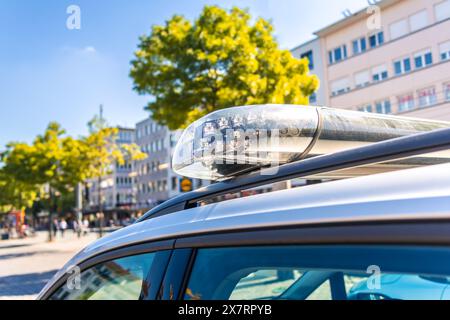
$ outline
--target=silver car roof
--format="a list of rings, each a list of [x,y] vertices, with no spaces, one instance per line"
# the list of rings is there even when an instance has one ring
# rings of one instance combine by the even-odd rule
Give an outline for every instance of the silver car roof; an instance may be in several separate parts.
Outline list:
[[[154,241],[214,232],[270,227],[299,226],[313,224],[378,221],[427,220],[450,218],[450,164],[445,164],[335,181],[230,200],[185,210],[140,222],[119,230],[96,241],[85,248],[66,264],[54,278],[55,280],[72,266],[80,263],[98,254],[118,248],[148,241]]]

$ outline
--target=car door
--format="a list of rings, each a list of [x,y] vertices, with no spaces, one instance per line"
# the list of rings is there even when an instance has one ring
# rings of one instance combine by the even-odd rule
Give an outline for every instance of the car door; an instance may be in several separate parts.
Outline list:
[[[181,264],[167,271],[165,282],[167,286],[173,286],[172,295],[160,296],[163,299],[206,300],[348,300],[414,299],[425,300],[443,299],[443,293],[448,284],[445,280],[450,276],[450,250],[448,233],[450,229],[450,224],[445,222],[440,224],[428,223],[385,223],[362,225],[346,225],[295,229],[234,232],[179,239],[176,241],[174,255],[183,252],[184,258]],[[169,281],[173,276],[178,276],[177,281]],[[430,241],[434,237],[436,243]]]

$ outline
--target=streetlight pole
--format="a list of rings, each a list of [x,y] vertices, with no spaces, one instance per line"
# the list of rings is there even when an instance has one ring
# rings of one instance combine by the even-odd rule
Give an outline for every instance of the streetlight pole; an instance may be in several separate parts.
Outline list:
[[[48,220],[49,218],[48,230],[49,234],[48,235],[48,241],[51,242],[53,241],[53,224],[52,213],[54,204],[53,203],[53,192],[51,186],[49,186],[49,211]]]
[[[98,217],[99,231],[99,237],[102,237],[103,235],[103,212],[102,193],[102,189],[101,185],[102,183],[102,179],[101,174],[98,178],[98,191],[99,209]]]

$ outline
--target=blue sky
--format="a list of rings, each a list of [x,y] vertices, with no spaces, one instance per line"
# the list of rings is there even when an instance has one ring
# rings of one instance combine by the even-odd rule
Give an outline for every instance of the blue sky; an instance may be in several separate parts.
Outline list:
[[[191,19],[197,16],[205,4],[217,4],[223,7],[238,6],[248,8],[253,16],[261,16],[272,20],[281,46],[289,49],[311,38],[313,32],[341,18],[343,10],[347,8],[353,12],[366,6],[365,0],[189,0],[38,0],[0,0],[0,149],[9,141],[31,141],[34,136],[42,132],[50,121],[58,121],[72,135],[85,134],[86,124],[98,110],[100,104],[104,104],[104,113],[109,122],[114,125],[131,126],[149,115],[143,108],[150,97],[138,96],[132,89],[132,82],[128,75],[131,60],[140,35],[149,32],[152,25],[162,23],[174,14],[181,14]],[[67,30],[66,25],[66,9],[71,3],[81,7],[81,30]]]

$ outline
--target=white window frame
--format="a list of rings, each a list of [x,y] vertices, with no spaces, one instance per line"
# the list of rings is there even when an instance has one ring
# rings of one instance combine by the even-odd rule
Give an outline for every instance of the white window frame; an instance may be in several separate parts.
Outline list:
[[[446,82],[448,83],[444,83],[443,88],[444,93],[444,97],[445,101],[450,101],[450,82]]]
[[[389,77],[387,66],[384,64],[382,65],[377,66],[373,68],[372,69],[372,81],[376,83],[379,82],[387,80]],[[384,79],[382,78],[382,74],[385,73],[386,73],[387,77]],[[378,76],[379,80],[375,80],[374,78],[377,74]]]
[[[390,37],[391,41],[392,40],[398,39],[410,33],[409,19],[405,18],[394,22],[389,25]],[[400,30],[393,30],[394,27],[398,28]]]
[[[429,24],[429,20],[428,13],[427,9],[420,10],[422,11],[417,12],[409,17],[409,26],[410,32],[414,32],[422,29],[428,26]],[[426,20],[422,21],[419,19],[422,19],[425,18],[425,19]],[[414,23],[418,23],[415,26]]]
[[[363,70],[354,74],[354,79],[355,87],[358,88],[362,88],[367,86],[370,85],[371,81],[371,73],[369,69],[365,70]],[[363,76],[364,74],[364,77],[362,77],[366,80],[361,82],[359,81],[358,81],[360,77],[358,76]]]
[[[434,10],[435,18],[436,22],[444,21],[445,20],[449,18],[450,18],[450,0],[445,0],[434,5]]]
[[[429,87],[417,90],[418,101],[419,107],[426,107],[434,105],[437,103],[437,98],[436,87],[432,86],[433,87]],[[424,97],[421,96],[421,93],[426,91],[428,93],[432,92],[434,94],[430,95],[427,95]]]
[[[394,72],[395,76],[399,76],[404,74],[409,73],[413,70],[414,64],[414,60],[409,56],[404,56],[406,57],[399,58],[394,60],[393,62]],[[397,75],[395,68],[395,64],[398,62],[400,62],[401,68],[401,72],[398,74]],[[405,60],[406,60],[409,59],[410,66],[410,70],[409,71],[405,71]]]
[[[427,49],[419,52],[416,52],[413,56],[414,69],[419,69],[424,68],[433,64],[433,61],[432,63],[427,65],[426,62],[425,57],[427,54],[431,54],[432,56],[432,52],[431,49]],[[416,59],[419,58],[421,59],[422,66],[421,67],[417,67],[416,63]]]
[[[346,44],[343,44],[343,45],[336,47],[330,50],[329,51],[329,58],[331,52],[331,61],[329,61],[329,64],[333,64],[347,59],[348,57],[348,53]],[[341,59],[339,60],[336,59],[335,52],[338,48],[341,52]]]
[[[374,107],[375,105],[375,109],[374,111],[379,114],[377,106],[380,105],[381,105],[382,110],[381,114],[391,114],[392,112],[392,104],[389,98],[385,98],[387,99],[380,100],[375,102]],[[389,105],[389,112],[387,112],[387,109]]]
[[[372,113],[373,111],[373,106],[371,104],[368,104],[358,107],[358,111],[363,112]]]
[[[400,112],[404,112],[412,110],[415,108],[415,104],[414,93],[412,92],[408,92],[410,93],[407,93],[400,95],[397,96],[398,107],[398,111]],[[408,96],[413,98],[410,100],[408,100],[407,104],[404,105],[400,102],[401,98],[404,98]]]
[[[441,61],[445,61],[450,59],[450,41],[445,41],[447,42],[440,43],[439,46],[439,53],[440,59]]]
[[[360,37],[356,39],[354,39],[351,43],[352,45],[353,55],[357,55],[365,52],[368,50],[368,46],[367,39],[366,37]],[[363,39],[365,43],[365,48],[363,52],[362,48],[362,44],[361,46]],[[355,49],[354,45],[355,41],[357,44],[357,51],[353,50]]]
[[[332,91],[332,96],[337,96],[345,93],[349,91],[350,91],[350,79],[347,77],[339,79],[338,79],[331,82],[330,87]],[[346,85],[336,86],[339,88],[335,89],[336,85],[336,83],[338,83],[341,82]]]

